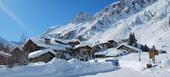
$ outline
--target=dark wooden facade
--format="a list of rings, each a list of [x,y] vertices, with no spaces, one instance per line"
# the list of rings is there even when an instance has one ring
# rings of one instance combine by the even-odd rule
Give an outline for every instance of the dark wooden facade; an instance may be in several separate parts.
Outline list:
[[[91,59],[92,54],[91,51],[92,48],[89,46],[81,46],[83,47],[79,47],[75,49],[73,49],[72,56],[83,61],[87,61],[87,60]]]
[[[11,56],[8,56],[0,55],[0,65],[8,65],[10,62]]]
[[[33,63],[38,62],[45,62],[46,63],[52,60],[55,56],[53,53],[49,52],[47,53],[46,53],[42,55],[38,56],[40,57],[31,58],[30,57],[29,62]]]
[[[81,41],[76,41],[72,42],[67,43],[73,47],[81,43],[79,42]]]
[[[102,49],[114,48],[118,46],[118,43],[113,40],[108,40],[110,41],[103,43],[98,44],[104,48]]]
[[[92,53],[92,58],[95,58],[95,54],[94,56],[95,52],[97,52],[99,51],[103,49],[99,46],[101,45],[96,45],[94,46],[93,46],[90,52]]]
[[[43,49],[43,47],[41,47],[36,44],[30,39],[24,44],[23,49],[24,50],[29,53],[35,51]]]
[[[29,63],[28,62],[27,55],[28,53],[22,49],[18,47],[15,48],[10,52],[12,56],[12,58],[10,62],[11,62],[11,64],[21,65]]]

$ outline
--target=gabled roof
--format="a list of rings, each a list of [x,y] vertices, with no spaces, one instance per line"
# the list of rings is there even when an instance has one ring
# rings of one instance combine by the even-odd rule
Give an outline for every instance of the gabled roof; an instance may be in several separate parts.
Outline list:
[[[140,49],[126,44],[122,44],[118,46],[117,49],[122,48],[120,47],[124,46],[128,48],[132,49],[136,51],[143,51]]]
[[[111,56],[115,56],[123,54],[126,54],[128,52],[125,50],[118,50],[115,48],[111,48],[109,49],[103,50],[95,53],[94,55],[102,55],[107,57]]]
[[[103,47],[102,46],[98,44],[99,45],[95,45],[97,46],[101,49],[103,49]]]
[[[9,53],[5,53],[4,51],[0,51],[0,55],[6,57],[8,57],[13,56]]]
[[[49,53],[49,52],[55,55],[56,55],[56,52],[51,49],[44,49],[40,50],[29,53],[28,58],[35,58],[47,53]]]
[[[67,40],[58,39],[54,38],[56,39],[52,38],[53,40],[62,42],[63,43],[67,44],[71,42],[80,42],[80,40],[79,39],[75,39]]]
[[[104,51],[98,51],[100,52],[95,52],[94,56],[95,55],[101,55],[105,56],[108,52]]]
[[[50,40],[51,44],[47,44],[45,43],[45,39],[37,38],[29,38],[26,42],[25,44],[30,40],[38,46],[50,49],[59,50],[65,50],[67,48],[71,48],[71,46],[69,45],[67,45],[55,42],[54,40]]]
[[[10,50],[12,51],[16,49],[22,50],[22,48],[20,47],[15,47]]]
[[[76,45],[74,48],[74,49],[83,47],[87,47],[92,48],[92,47],[86,44],[78,44],[80,45]]]
[[[14,50],[18,49],[20,51],[24,50],[20,47],[16,47],[10,50],[11,54]]]

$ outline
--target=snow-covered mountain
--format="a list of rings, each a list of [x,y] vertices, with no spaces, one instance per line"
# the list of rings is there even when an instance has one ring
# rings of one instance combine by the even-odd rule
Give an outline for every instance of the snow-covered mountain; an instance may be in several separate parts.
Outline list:
[[[3,38],[1,36],[0,38],[0,42],[4,44],[5,45],[7,45],[11,47],[11,48],[15,46],[10,42],[9,42]]]
[[[113,39],[117,41],[124,39],[128,37],[130,33],[134,32],[137,38],[139,43],[147,44],[150,46],[155,45],[159,48],[170,48],[170,34],[169,36],[170,30],[170,0],[120,0],[116,2],[115,2],[98,12],[93,16],[92,17],[85,13],[81,13],[75,17],[74,21],[69,23],[64,26],[60,26],[49,28],[48,31],[43,34],[47,36],[65,39],[72,39],[77,38],[83,41],[93,42],[98,41],[103,42],[108,40]]]

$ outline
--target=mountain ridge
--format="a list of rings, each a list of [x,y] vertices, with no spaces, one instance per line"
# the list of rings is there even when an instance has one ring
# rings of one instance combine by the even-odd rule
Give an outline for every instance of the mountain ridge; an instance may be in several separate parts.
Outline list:
[[[65,26],[63,26],[59,28],[57,28],[50,32],[43,35],[57,38],[68,39],[74,39],[76,38],[82,40],[80,41],[85,41],[95,43],[93,42],[98,41],[103,42],[112,39],[117,41],[121,41],[120,40],[128,37],[130,33],[134,32],[135,33],[137,38],[138,38],[138,42],[142,43],[143,44],[149,44],[149,46],[155,45],[155,44],[160,47],[164,46],[163,44],[161,45],[157,45],[159,41],[160,38],[167,39],[165,38],[164,38],[163,34],[168,34],[169,26],[170,24],[166,24],[169,22],[169,13],[170,11],[169,0],[120,0],[118,1],[113,3],[95,14],[92,18],[93,19],[84,23],[70,23]],[[157,37],[154,35],[158,33]],[[162,5],[158,6],[157,5],[161,4]],[[170,37],[166,35],[165,37]],[[164,24],[164,26],[161,25]],[[157,26],[152,26],[155,25]]]

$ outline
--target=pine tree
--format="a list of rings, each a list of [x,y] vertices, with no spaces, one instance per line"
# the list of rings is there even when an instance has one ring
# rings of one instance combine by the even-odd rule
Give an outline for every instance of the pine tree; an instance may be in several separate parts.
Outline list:
[[[132,32],[129,36],[129,40],[128,44],[131,45],[132,45],[133,41],[132,43],[132,36],[133,38]]]
[[[150,49],[145,43],[144,50],[145,51],[149,51]]]
[[[141,44],[140,49],[143,51],[145,51],[145,47],[142,45]]]
[[[128,44],[132,46],[134,46],[135,45],[137,41],[135,37],[135,34],[133,33],[132,32],[129,36],[129,40]]]
[[[156,50],[155,46],[153,44],[152,50]]]

